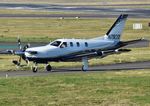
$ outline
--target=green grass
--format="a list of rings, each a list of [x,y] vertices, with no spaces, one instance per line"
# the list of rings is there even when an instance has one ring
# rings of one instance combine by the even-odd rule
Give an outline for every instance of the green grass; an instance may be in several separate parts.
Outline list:
[[[53,73],[50,75],[46,76],[34,77],[12,78],[0,78],[0,102],[1,106],[37,106],[84,106],[109,106],[107,105],[116,106],[146,106],[150,105],[150,88],[149,90],[150,85],[149,80],[150,82],[150,70],[122,71],[124,70],[116,72],[89,72],[67,73],[61,74],[57,73]]]
[[[107,64],[123,63],[128,62],[145,61],[149,61],[150,59],[150,48],[148,47],[144,48],[133,48],[131,52],[115,55],[111,55],[104,58],[94,58],[90,60],[89,61],[89,65],[92,66]],[[17,68],[11,61],[14,59],[19,59],[19,57],[11,55],[0,55],[0,71],[6,71],[27,70],[27,71],[31,70],[31,66],[34,64],[30,63],[30,66],[25,66]],[[49,64],[51,64],[53,68],[57,68],[70,67],[81,67],[82,65],[82,63],[80,62],[52,62]],[[44,71],[45,64],[40,64],[38,65],[39,69],[40,70]],[[22,61],[22,65],[26,65],[24,61]]]
[[[26,19],[18,18],[0,18],[0,41],[3,42],[14,42],[19,35],[23,42],[48,42],[51,40],[53,40],[59,38],[91,38],[101,36],[105,34],[108,30],[112,24],[113,24],[117,17],[116,18],[110,19],[111,18],[103,19],[105,18],[99,19],[66,19],[62,20],[58,19],[38,18],[24,18]],[[150,39],[149,35],[150,31],[150,27],[148,27],[149,19],[128,19],[123,35],[122,39],[126,40],[139,38],[144,37]],[[132,29],[133,23],[142,23],[143,25],[143,29],[141,30],[134,30]]]

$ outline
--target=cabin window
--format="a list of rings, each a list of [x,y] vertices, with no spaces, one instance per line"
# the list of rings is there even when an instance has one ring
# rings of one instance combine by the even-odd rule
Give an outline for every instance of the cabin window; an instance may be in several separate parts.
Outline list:
[[[70,42],[70,46],[73,47],[73,42]]]
[[[61,43],[61,41],[55,41],[50,44],[50,45],[58,47]]]
[[[67,47],[67,42],[63,42],[60,47],[60,48],[64,48]]]
[[[88,43],[86,41],[85,43],[85,47],[88,47]]]
[[[78,48],[80,45],[80,43],[79,42],[76,43],[77,45]]]

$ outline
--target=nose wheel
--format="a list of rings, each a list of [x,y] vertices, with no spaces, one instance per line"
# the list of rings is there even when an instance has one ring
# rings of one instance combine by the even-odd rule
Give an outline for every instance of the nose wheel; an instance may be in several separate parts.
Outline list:
[[[32,70],[35,74],[38,70],[38,68],[36,62],[35,64],[32,68]]]
[[[35,66],[34,67],[33,65],[32,70],[35,74],[38,70],[39,69]]]

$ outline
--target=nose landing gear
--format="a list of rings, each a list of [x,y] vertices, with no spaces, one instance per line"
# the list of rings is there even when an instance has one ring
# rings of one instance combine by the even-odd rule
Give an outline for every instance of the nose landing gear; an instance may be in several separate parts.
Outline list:
[[[34,66],[33,65],[32,70],[35,74],[38,70],[38,68]]]
[[[82,60],[83,67],[82,65],[82,71],[87,71],[88,69],[88,58],[87,57],[83,57]]]
[[[35,74],[38,70],[37,63],[35,63],[33,67],[32,65],[32,70]]]

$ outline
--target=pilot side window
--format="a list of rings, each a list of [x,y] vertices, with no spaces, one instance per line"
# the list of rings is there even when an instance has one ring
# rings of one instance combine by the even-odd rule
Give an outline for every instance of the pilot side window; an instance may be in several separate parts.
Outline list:
[[[73,42],[70,42],[70,46],[73,47]]]
[[[50,45],[58,47],[60,45],[61,41],[55,41],[50,44]]]
[[[86,41],[85,43],[85,47],[88,47],[88,43]]]
[[[80,43],[79,42],[76,43],[77,45],[78,48],[80,45]]]
[[[67,42],[63,42],[60,47],[60,48],[64,48],[67,47]]]

